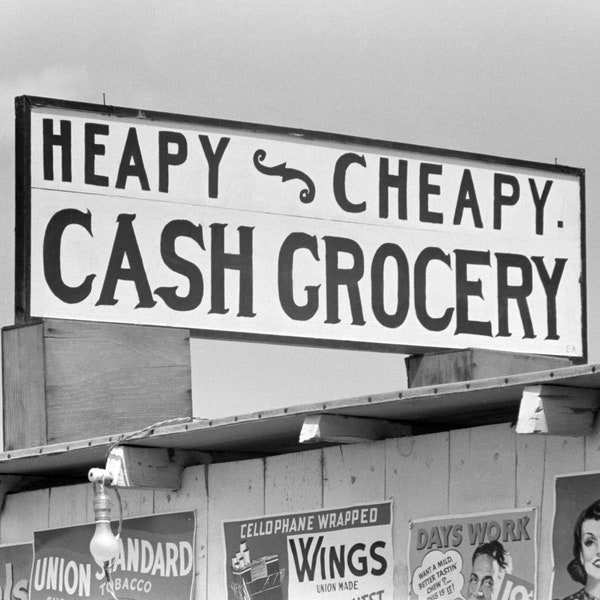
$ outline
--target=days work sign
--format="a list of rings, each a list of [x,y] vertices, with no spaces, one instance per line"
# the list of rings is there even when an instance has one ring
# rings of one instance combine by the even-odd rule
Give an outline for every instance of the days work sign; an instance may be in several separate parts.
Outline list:
[[[17,185],[17,318],[35,316],[183,327],[215,336],[409,352],[432,348],[474,347],[577,357],[584,356],[583,170],[312,132],[22,96],[17,101],[18,180]]]
[[[524,600],[534,598],[537,568],[537,521],[535,509],[512,510],[422,519],[410,521],[409,550],[410,600],[461,600],[479,598],[502,600]]]

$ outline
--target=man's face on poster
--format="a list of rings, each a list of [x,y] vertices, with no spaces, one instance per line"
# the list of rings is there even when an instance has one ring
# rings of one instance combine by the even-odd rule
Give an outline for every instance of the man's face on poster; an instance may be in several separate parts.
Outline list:
[[[488,554],[479,554],[473,562],[472,569],[467,588],[467,600],[492,600],[494,589],[494,560]]]

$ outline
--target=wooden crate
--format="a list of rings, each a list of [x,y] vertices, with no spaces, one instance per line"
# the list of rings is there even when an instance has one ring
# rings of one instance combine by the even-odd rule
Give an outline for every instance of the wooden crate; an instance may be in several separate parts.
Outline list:
[[[27,324],[2,328],[4,444],[4,451],[100,437],[134,431],[151,424],[171,418],[192,416],[190,347],[188,330],[131,325],[52,319],[45,319]]]

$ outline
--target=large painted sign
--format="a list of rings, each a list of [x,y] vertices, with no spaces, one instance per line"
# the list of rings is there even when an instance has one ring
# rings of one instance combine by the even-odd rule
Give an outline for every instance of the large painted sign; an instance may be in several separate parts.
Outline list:
[[[536,509],[527,509],[413,520],[410,524],[409,552],[410,600],[534,600],[537,568],[536,521]]]
[[[254,339],[408,352],[426,349],[474,347],[576,357],[585,356],[583,229],[583,170],[320,133],[22,96],[17,101],[17,318],[35,316],[183,327],[216,337]]]
[[[64,600],[106,599],[149,600],[163,600],[167,598],[192,600],[195,566],[195,512],[187,511],[124,520],[119,541],[120,550],[117,557],[111,564],[108,577],[104,570],[95,563],[89,551],[89,543],[94,533],[95,525],[90,524],[38,531],[34,532],[34,552],[30,586],[30,600],[46,600],[53,598]]]
[[[228,600],[304,600],[308,598],[319,598],[323,600],[347,600],[351,598],[370,600],[393,600],[393,562],[391,502],[386,502],[288,514],[274,515],[224,522],[226,558],[225,573]]]

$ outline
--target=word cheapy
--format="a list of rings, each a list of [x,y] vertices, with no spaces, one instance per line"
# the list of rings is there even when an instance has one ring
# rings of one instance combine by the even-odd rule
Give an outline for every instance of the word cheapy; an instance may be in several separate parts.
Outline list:
[[[311,183],[310,175],[280,164],[276,169],[260,168],[259,160],[267,156],[259,139],[250,154],[241,154],[231,136],[156,128],[147,136],[148,125],[130,126],[124,135],[122,125],[105,122],[74,122],[69,119],[43,118],[41,127],[42,169],[44,183],[59,180],[64,184],[75,182],[101,193],[102,189],[122,192],[136,191],[165,196],[171,192],[174,180],[193,179],[197,198],[217,199],[225,165],[230,179],[237,175],[240,194],[247,192],[247,171],[241,177],[238,173],[240,164],[252,169],[252,164],[262,173],[278,174],[285,181],[295,177]],[[554,183],[553,179],[542,177],[520,178],[510,173],[495,171],[488,177],[476,177],[471,167],[458,168],[436,162],[421,160],[368,155],[331,149],[331,171],[305,202],[311,202],[316,198],[332,198],[340,214],[355,215],[374,211],[379,219],[406,221],[436,225],[470,226],[476,229],[491,228],[498,231],[505,227],[504,213],[525,203],[530,205],[532,217],[529,230],[543,236],[545,228],[545,211]],[[368,190],[367,196],[355,190],[352,184],[363,179]]]

